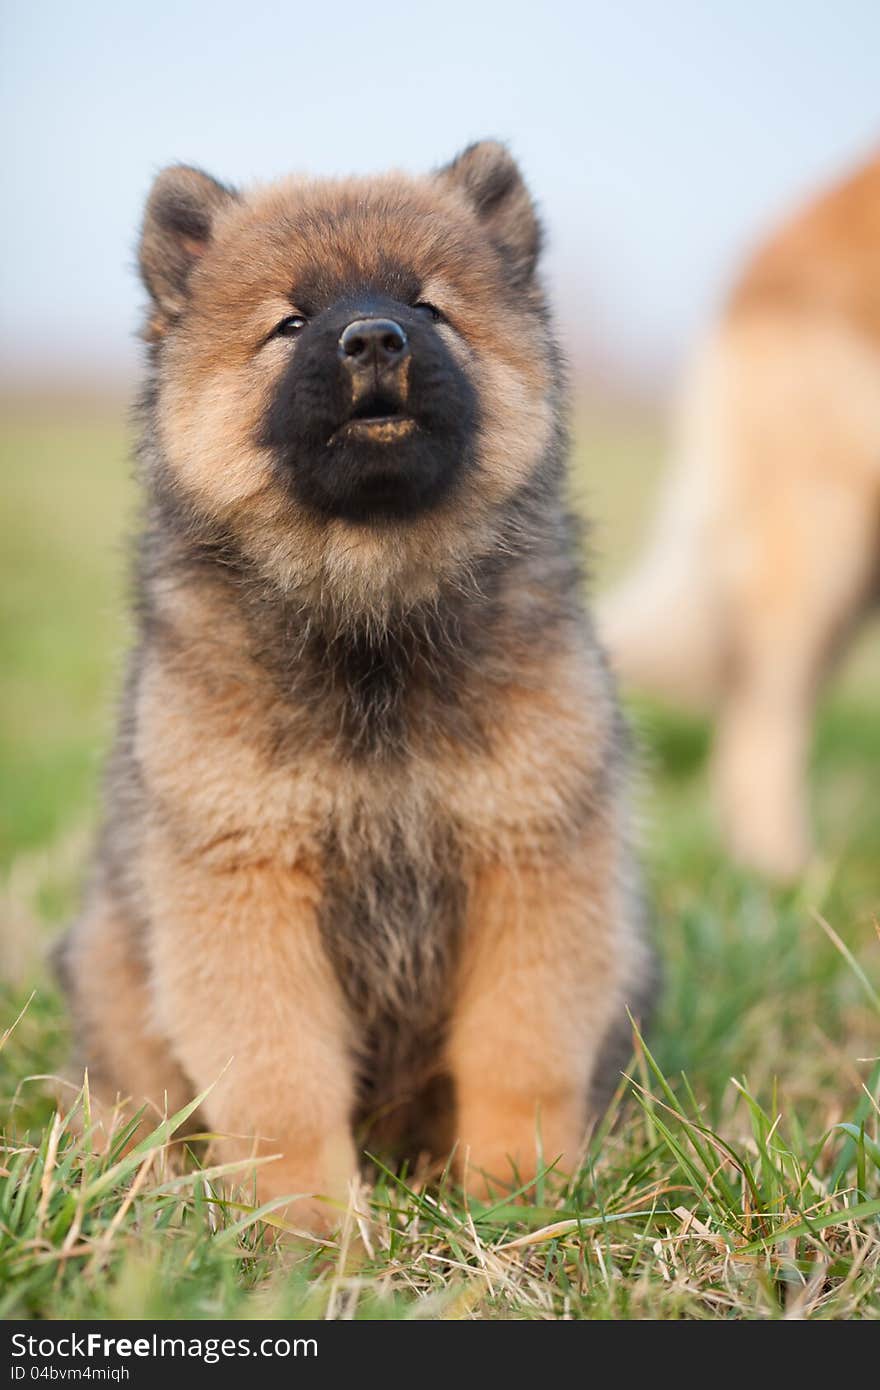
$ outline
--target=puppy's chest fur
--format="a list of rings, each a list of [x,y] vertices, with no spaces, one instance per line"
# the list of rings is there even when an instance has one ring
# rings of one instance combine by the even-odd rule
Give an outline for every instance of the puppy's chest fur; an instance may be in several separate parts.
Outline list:
[[[439,658],[441,635],[429,628],[416,634],[386,634],[373,642],[362,636],[304,655],[293,687],[311,684],[309,706],[332,719],[336,797],[321,840],[319,926],[323,943],[351,1012],[360,1082],[359,1113],[374,1135],[381,1116],[382,1143],[393,1146],[409,1134],[415,1099],[439,1072],[464,919],[465,893],[460,837],[434,785],[444,743],[476,748],[481,742],[479,703],[460,678],[460,653],[449,643]]]
[[[351,1015],[365,1093],[386,1096],[429,1070],[442,1045],[464,912],[460,817],[448,801],[449,762],[462,753],[478,756],[486,738],[481,719],[486,699],[466,676],[470,668],[459,626],[433,612],[398,630],[333,636],[306,624],[295,627],[281,611],[230,610],[210,591],[193,596],[186,612],[179,602],[173,618],[153,612],[140,684],[137,754],[162,821],[195,859],[224,871],[268,861],[308,870],[318,884],[318,926]]]
[[[355,1043],[361,1082],[361,1101],[364,1115],[371,1115],[379,1104],[396,1103],[426,1083],[438,1066],[446,1030],[453,980],[463,924],[465,892],[458,847],[452,833],[437,820],[405,831],[398,826],[373,827],[372,844],[353,854],[344,852],[337,834],[330,832],[324,852],[324,887],[318,916],[322,939],[355,1022]]]
[[[214,586],[175,604],[176,621],[155,610],[148,624],[138,721],[138,757],[165,824],[196,858],[226,871],[256,861],[307,868],[317,881],[319,932],[352,1016],[366,1110],[418,1085],[433,1073],[442,1052],[466,910],[468,867],[472,860],[506,853],[517,833],[534,842],[544,824],[581,811],[585,772],[569,759],[562,772],[548,731],[572,703],[547,669],[559,652],[559,611],[529,622],[527,647],[493,602],[431,609],[400,628],[333,636],[308,623],[297,626],[283,610],[220,602]],[[548,707],[547,683],[560,687]]]
[[[442,1043],[463,918],[465,893],[459,836],[437,785],[438,766],[449,748],[481,749],[485,742],[482,701],[466,677],[473,648],[486,642],[440,612],[430,611],[409,624],[375,633],[355,631],[329,643],[322,633],[302,643],[290,663],[285,646],[275,646],[269,663],[277,688],[309,711],[312,730],[331,738],[335,798],[320,843],[321,904],[318,918],[323,941],[357,1024],[366,1092],[395,1090],[429,1069]]]

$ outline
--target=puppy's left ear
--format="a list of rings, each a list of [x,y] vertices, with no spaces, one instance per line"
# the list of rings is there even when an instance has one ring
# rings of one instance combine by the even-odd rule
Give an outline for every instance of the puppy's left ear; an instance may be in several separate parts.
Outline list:
[[[471,145],[438,173],[439,178],[460,188],[485,226],[487,232],[507,262],[516,283],[525,284],[534,272],[541,249],[542,233],[535,207],[516,162],[503,144],[493,140],[486,140]]]
[[[189,276],[194,266],[204,254],[211,239],[216,218],[239,195],[201,170],[189,166],[177,165],[164,169],[156,178],[147,201],[142,228],[139,257],[141,276],[161,319],[167,323],[177,318],[185,308]]]

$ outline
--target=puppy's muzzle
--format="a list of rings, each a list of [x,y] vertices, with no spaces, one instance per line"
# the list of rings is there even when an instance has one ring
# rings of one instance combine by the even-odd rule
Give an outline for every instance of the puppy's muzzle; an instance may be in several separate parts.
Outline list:
[[[406,333],[398,323],[388,318],[362,318],[349,323],[340,335],[338,342],[338,355],[343,375],[349,380],[352,406],[356,407],[361,400],[379,392],[394,399],[396,404],[402,405],[407,398],[410,355],[410,349]]]

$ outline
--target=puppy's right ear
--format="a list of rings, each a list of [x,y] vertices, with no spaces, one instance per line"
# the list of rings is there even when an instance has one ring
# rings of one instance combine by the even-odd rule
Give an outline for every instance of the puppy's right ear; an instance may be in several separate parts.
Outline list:
[[[204,253],[210,241],[215,220],[219,212],[238,198],[236,193],[196,168],[179,165],[166,168],[156,177],[146,205],[139,250],[139,265],[142,278],[158,312],[153,321],[154,329],[159,327],[156,319],[170,321],[179,316],[185,306],[187,283],[193,266]]]
[[[490,139],[471,144],[449,164],[439,171],[439,177],[459,188],[470,203],[492,240],[507,262],[515,283],[526,284],[534,272],[541,247],[541,229],[535,207],[517,164],[504,144]]]

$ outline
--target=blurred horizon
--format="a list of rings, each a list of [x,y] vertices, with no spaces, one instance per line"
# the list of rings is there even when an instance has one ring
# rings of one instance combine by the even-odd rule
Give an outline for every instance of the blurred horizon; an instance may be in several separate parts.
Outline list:
[[[491,135],[508,140],[539,203],[549,236],[546,273],[565,345],[583,387],[649,399],[667,394],[686,354],[752,245],[799,201],[861,160],[880,136],[875,56],[880,49],[880,9],[865,0],[845,0],[832,9],[817,2],[709,7],[685,0],[662,7],[638,0],[613,8],[594,3],[549,3],[539,17],[522,3],[447,4],[442,19],[392,0],[378,13],[344,0],[331,11],[255,0],[246,9],[227,0],[122,8],[94,0],[75,6],[5,0],[2,94],[8,201],[0,238],[0,392],[126,393],[138,368],[137,330],[143,298],[134,270],[134,247],[143,201],[157,169],[183,159],[237,184],[296,170],[329,175],[397,167],[423,171],[444,162],[471,140]]]

